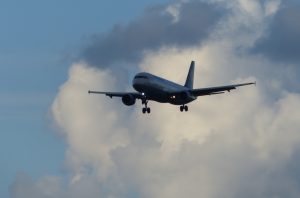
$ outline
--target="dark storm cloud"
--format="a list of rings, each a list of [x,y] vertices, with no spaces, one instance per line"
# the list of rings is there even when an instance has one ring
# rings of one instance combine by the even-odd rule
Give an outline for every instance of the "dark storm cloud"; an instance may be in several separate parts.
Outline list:
[[[190,2],[182,5],[181,7],[180,20],[175,24],[171,15],[165,12],[167,6],[159,6],[148,8],[141,17],[133,21],[126,25],[116,25],[109,33],[94,36],[91,40],[91,44],[87,47],[84,50],[81,58],[91,65],[99,67],[106,67],[116,62],[124,62],[131,63],[139,60],[145,50],[155,50],[162,46],[189,46],[198,45],[202,40],[208,36],[210,29],[217,21],[221,17],[222,12],[211,5],[199,2]]]
[[[259,41],[253,51],[256,53],[261,53],[271,59],[276,61],[293,63],[300,62],[300,25],[299,21],[300,17],[300,6],[299,2],[288,1],[291,2],[287,5],[286,5],[277,13],[272,22],[269,31],[269,35]]]

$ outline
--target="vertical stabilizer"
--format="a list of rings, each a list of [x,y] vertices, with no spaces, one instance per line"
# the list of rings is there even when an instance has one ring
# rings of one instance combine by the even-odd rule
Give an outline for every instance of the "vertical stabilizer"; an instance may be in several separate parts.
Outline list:
[[[190,65],[189,71],[187,76],[186,81],[184,86],[190,89],[193,89],[194,73],[195,61],[192,61]]]

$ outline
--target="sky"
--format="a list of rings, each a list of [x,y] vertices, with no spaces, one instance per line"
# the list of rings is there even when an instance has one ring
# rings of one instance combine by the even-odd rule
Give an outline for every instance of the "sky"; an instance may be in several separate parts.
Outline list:
[[[204,0],[138,1],[123,2],[111,1],[54,1],[44,2],[31,0],[26,2],[2,1],[0,8],[0,19],[2,27],[0,33],[1,96],[0,183],[0,196],[16,198],[23,197],[167,197],[299,197],[300,193],[300,133],[299,95],[300,53],[300,26],[298,22],[300,15],[300,3],[296,0]],[[125,107],[120,100],[85,94],[90,89],[118,91],[123,90],[132,90],[130,83],[132,75],[140,70],[150,72],[183,84],[191,60],[196,60],[195,86],[201,87],[252,81],[257,81],[257,86],[242,88],[228,94],[198,98],[196,102],[190,104],[188,113],[180,113],[176,106],[150,103],[151,115],[142,116],[141,105],[138,100],[135,106]]]
[[[9,197],[9,189],[17,174],[21,173],[27,174],[36,179],[44,175],[53,175],[64,174],[64,160],[66,145],[61,136],[55,132],[49,111],[51,105],[60,86],[67,78],[69,65],[76,57],[81,48],[93,34],[109,30],[114,24],[125,23],[142,13],[146,6],[151,6],[154,2],[144,1],[118,2],[119,6],[115,7],[116,1],[96,1],[92,0],[88,1],[67,0],[59,1],[41,1],[35,0],[21,1],[12,1],[2,0],[0,8],[0,22],[1,26],[0,37],[0,60],[1,70],[0,77],[1,97],[0,101],[1,115],[1,131],[0,146],[1,158],[0,197]]]

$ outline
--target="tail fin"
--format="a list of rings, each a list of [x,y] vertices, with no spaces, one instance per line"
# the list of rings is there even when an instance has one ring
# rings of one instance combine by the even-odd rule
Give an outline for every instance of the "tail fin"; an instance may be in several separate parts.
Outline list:
[[[187,76],[186,81],[184,86],[190,89],[193,89],[194,73],[195,61],[192,61],[190,65],[189,71]]]

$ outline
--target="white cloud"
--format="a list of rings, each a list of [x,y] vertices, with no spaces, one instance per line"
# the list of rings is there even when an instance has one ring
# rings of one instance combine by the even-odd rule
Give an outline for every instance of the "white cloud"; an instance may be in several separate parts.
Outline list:
[[[263,12],[265,4],[258,1],[239,1],[240,5],[233,9],[232,15],[222,21],[215,29],[213,35],[204,45],[194,48],[179,49],[162,47],[158,52],[146,53],[140,65],[142,69],[183,84],[190,60],[196,60],[197,65],[195,77],[197,87],[258,80],[258,85],[240,88],[228,94],[201,97],[195,102],[190,104],[190,112],[181,114],[177,106],[149,102],[152,109],[151,115],[142,115],[140,101],[133,107],[127,107],[121,104],[120,100],[97,95],[88,95],[86,90],[93,89],[118,91],[118,82],[110,69],[103,70],[91,68],[82,63],[72,65],[68,80],[61,88],[52,107],[54,119],[61,129],[68,144],[66,163],[70,171],[71,178],[66,187],[56,179],[45,177],[36,182],[28,182],[26,187],[21,187],[26,184],[18,178],[13,187],[14,197],[41,197],[45,194],[49,197],[138,197],[206,197],[210,198],[225,197],[299,197],[300,193],[296,176],[287,173],[287,165],[299,148],[300,138],[300,117],[299,112],[300,94],[287,91],[282,84],[291,72],[284,70],[277,71],[273,63],[261,57],[247,54],[247,50],[263,33],[268,21],[266,18],[268,14],[259,14],[259,17],[253,17],[257,11]]]
[[[69,74],[70,78],[60,89],[58,96],[55,100],[53,106],[53,115],[56,122],[61,128],[66,138],[69,148],[67,152],[68,162],[75,173],[75,178],[78,178],[87,171],[85,166],[97,167],[99,177],[105,177],[106,170],[112,165],[109,154],[111,150],[121,146],[127,145],[128,141],[128,129],[120,125],[115,127],[115,123],[125,122],[125,114],[120,115],[117,108],[112,106],[118,103],[115,102],[111,103],[107,98],[103,98],[105,103],[98,103],[100,97],[89,95],[87,91],[90,89],[102,90],[107,89],[113,89],[114,80],[109,71],[100,71],[90,68],[83,64],[76,64],[71,67]]]

